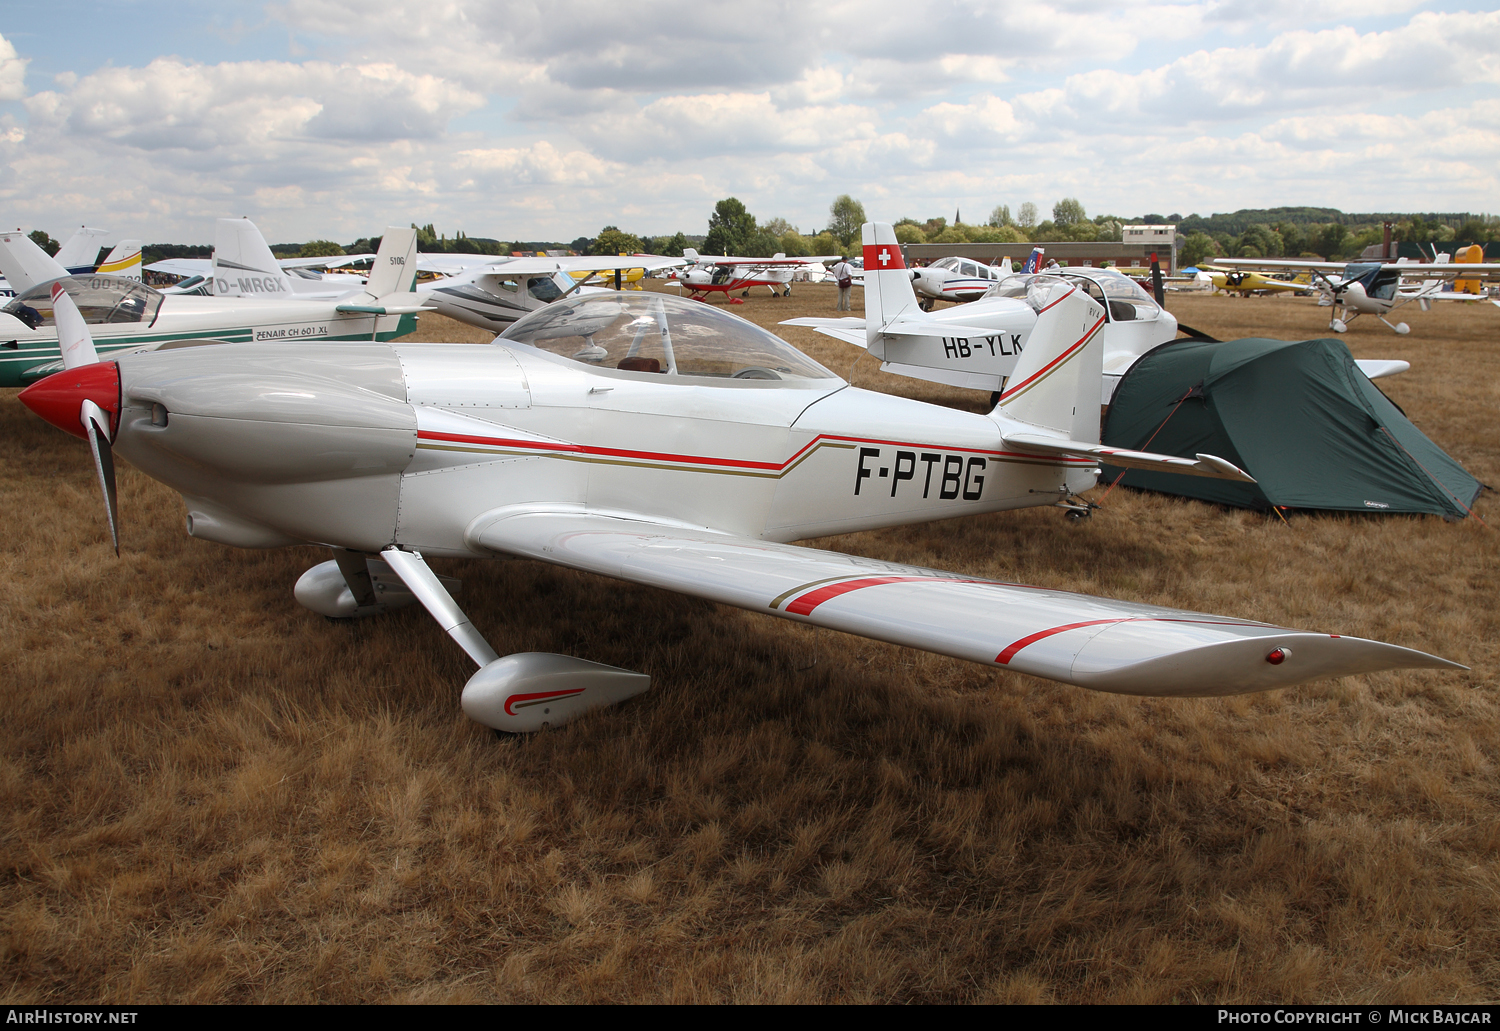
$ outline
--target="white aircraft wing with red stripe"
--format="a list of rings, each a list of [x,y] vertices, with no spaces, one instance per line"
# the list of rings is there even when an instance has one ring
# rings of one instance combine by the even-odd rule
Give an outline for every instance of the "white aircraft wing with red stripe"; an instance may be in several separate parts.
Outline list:
[[[1432,655],[1375,641],[1288,629],[1267,624],[1050,590],[583,510],[565,507],[503,509],[476,519],[466,535],[472,545],[674,591],[777,616],[1098,690],[1137,695],[1216,696],[1286,687],[1315,679],[1399,668],[1465,668]]]

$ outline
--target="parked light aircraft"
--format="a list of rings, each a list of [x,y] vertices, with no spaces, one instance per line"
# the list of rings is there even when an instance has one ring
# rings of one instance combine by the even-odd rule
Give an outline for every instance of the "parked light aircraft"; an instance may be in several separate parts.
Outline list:
[[[1415,301],[1424,310],[1428,310],[1433,300],[1474,300],[1474,297],[1442,290],[1443,284],[1457,278],[1472,280],[1500,276],[1500,263],[1467,263],[1354,262],[1350,263],[1263,259],[1220,259],[1220,264],[1243,268],[1304,271],[1317,278],[1332,301],[1333,311],[1328,328],[1339,333],[1346,332],[1349,323],[1362,314],[1372,314],[1398,334],[1405,335],[1411,330],[1406,322],[1390,323],[1386,315]],[[1421,285],[1407,286],[1402,280],[1408,276],[1426,279]]]
[[[743,303],[739,299],[728,296],[733,292],[740,292],[741,298],[747,297],[752,287],[766,286],[774,296],[789,296],[793,277],[797,270],[806,265],[841,260],[839,255],[788,258],[783,252],[768,258],[703,256],[691,248],[684,248],[684,257],[692,264],[678,273],[676,279],[695,299],[706,300],[707,293],[723,292],[731,304]]]
[[[938,299],[958,303],[976,300],[997,283],[1012,276],[1008,260],[1001,266],[991,266],[979,261],[956,256],[942,258],[927,266],[912,269],[912,287],[921,299],[922,310],[930,311]]]
[[[1238,293],[1246,298],[1254,293],[1292,293],[1307,294],[1321,289],[1320,284],[1311,282],[1311,276],[1305,273],[1298,276],[1296,280],[1283,280],[1252,270],[1243,270],[1204,264],[1199,268],[1208,274],[1214,288],[1227,293]]]
[[[325,544],[335,557],[305,572],[293,593],[304,606],[331,617],[372,616],[404,603],[420,602],[480,668],[463,688],[462,709],[478,722],[503,731],[531,731],[646,690],[650,676],[566,656],[527,652],[500,658],[426,561],[431,557],[526,557],[1094,689],[1140,695],[1226,695],[1390,668],[1463,668],[1444,659],[1385,643],[1030,587],[789,545],[797,539],[1050,503],[1094,485],[1099,462],[1243,480],[1243,470],[1208,454],[1190,460],[1100,446],[1096,398],[1105,310],[1076,285],[1042,276],[1028,295],[1037,323],[995,410],[980,416],[852,387],[778,338],[722,310],[661,294],[592,295],[562,299],[521,319],[491,345],[311,345],[296,351],[254,343],[130,354],[98,362],[65,292],[56,299],[69,368],[24,390],[20,399],[49,422],[90,442],[114,538],[119,539],[113,453],[183,494],[190,535],[246,548]],[[890,225],[863,227],[868,289],[881,309],[884,271],[902,263]]]
[[[1113,269],[1086,267],[1055,268],[1037,275],[1018,274],[992,287],[986,298],[931,314],[918,311],[918,300],[903,272],[883,274],[879,300],[866,289],[866,318],[803,317],[786,321],[865,348],[882,362],[882,371],[959,387],[995,392],[1003,391],[1029,343],[1037,321],[1036,311],[1025,299],[1037,282],[1069,282],[1087,294],[1104,310],[1106,322],[1099,330],[1101,352],[1100,404],[1108,404],[1122,376],[1143,353],[1178,336],[1179,324],[1174,316],[1155,302],[1139,283]],[[1407,371],[1409,363],[1397,360],[1361,360],[1356,364],[1372,379]]]
[[[424,303],[439,313],[480,328],[501,331],[526,314],[566,296],[615,291],[583,286],[584,280],[574,278],[573,272],[601,273],[620,269],[647,269],[674,268],[685,264],[684,259],[645,255],[514,258],[490,258],[485,265],[474,266],[450,276],[418,284],[416,288]]]
[[[108,275],[70,276],[30,239],[19,233],[0,233],[0,268],[12,282],[30,282],[34,272],[44,276],[0,309],[0,386],[20,386],[52,373],[59,365],[58,331],[54,321],[53,285],[58,283],[82,312],[99,351],[110,352],[180,346],[189,341],[301,341],[382,340],[412,332],[415,312],[427,309],[411,289],[414,272],[415,230],[390,229],[366,289],[328,300],[274,299],[283,287],[271,276],[238,275],[234,285],[240,296],[168,296],[135,280]]]

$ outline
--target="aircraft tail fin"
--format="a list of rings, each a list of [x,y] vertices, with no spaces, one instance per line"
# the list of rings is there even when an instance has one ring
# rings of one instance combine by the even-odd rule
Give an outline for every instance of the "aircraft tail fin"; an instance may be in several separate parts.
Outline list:
[[[412,291],[417,270],[417,233],[415,229],[400,227],[387,227],[380,243],[365,289],[366,293],[377,299],[395,293],[408,293]]]
[[[4,275],[12,289],[18,294],[40,283],[68,275],[68,271],[43,250],[26,233],[16,230],[12,232],[0,233],[0,274]]]
[[[264,238],[253,222],[245,218],[232,219],[220,218],[216,223],[213,269],[216,296],[266,296],[278,298],[292,298],[293,288],[290,279],[273,256]]]
[[[1045,255],[1045,248],[1041,247],[1034,247],[1023,268],[1023,273],[1030,274],[1041,271],[1042,262]]]
[[[903,316],[919,311],[917,298],[912,287],[911,273],[907,268],[892,226],[882,222],[869,222],[862,226],[867,345],[878,348],[882,331],[888,325]]]
[[[101,274],[111,275],[138,281],[142,281],[142,242],[138,240],[124,240],[114,246],[96,271]]]
[[[696,249],[689,247],[684,247],[682,256],[694,264],[699,263],[701,259]]]
[[[109,234],[108,230],[80,226],[61,247],[55,256],[55,260],[71,274],[86,274],[96,271],[95,267],[101,246],[100,240]]]
[[[1099,439],[1103,344],[1101,332],[1106,322],[1104,309],[1079,288],[1061,281],[1033,290],[1031,301],[1039,313],[1028,342],[1006,384],[992,415],[1065,434],[1070,440],[1097,443]]]

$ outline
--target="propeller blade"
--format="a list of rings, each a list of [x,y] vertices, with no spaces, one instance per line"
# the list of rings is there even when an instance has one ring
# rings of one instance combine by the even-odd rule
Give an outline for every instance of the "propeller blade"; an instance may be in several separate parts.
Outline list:
[[[80,417],[89,441],[102,493],[104,497],[113,545],[117,556],[119,556],[118,507],[115,469],[109,435],[110,416],[93,401],[85,399],[81,406]]]
[[[58,332],[58,342],[64,369],[69,370],[85,365],[97,363],[99,358],[85,322],[75,303],[59,283],[54,283],[51,290],[55,321]]]

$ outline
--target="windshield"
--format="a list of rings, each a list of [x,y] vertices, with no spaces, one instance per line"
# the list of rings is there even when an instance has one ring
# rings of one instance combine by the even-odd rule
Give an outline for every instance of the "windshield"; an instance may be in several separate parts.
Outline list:
[[[113,276],[82,275],[64,277],[36,285],[13,299],[3,310],[34,328],[54,325],[51,289],[54,283],[60,283],[79,309],[87,324],[152,323],[163,300],[163,294],[137,281]]]
[[[930,266],[935,269],[956,270],[959,264],[959,259],[955,257],[946,257],[935,262]]]
[[[745,320],[701,302],[657,294],[639,294],[624,298],[613,294],[578,297],[557,301],[522,318],[502,333],[501,340],[526,345],[601,369],[723,379],[783,381],[828,379],[836,376],[779,338]]]
[[[1119,273],[1110,273],[1098,277],[1096,281],[1100,286],[1107,301],[1112,321],[1152,320],[1160,316],[1160,308],[1139,283]]]
[[[984,297],[1026,297],[1031,283],[1041,279],[1062,279],[1076,285],[1095,300],[1108,308],[1111,321],[1117,322],[1154,320],[1160,316],[1161,310],[1147,292],[1135,281],[1119,273],[1102,273],[1095,276],[1073,275],[1052,273],[1044,275],[1012,276],[991,287],[985,293]]]

